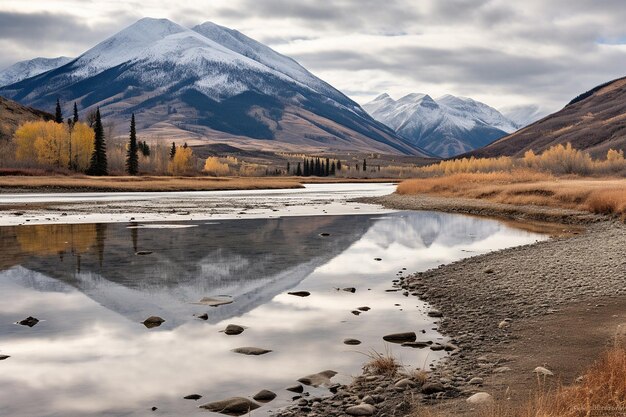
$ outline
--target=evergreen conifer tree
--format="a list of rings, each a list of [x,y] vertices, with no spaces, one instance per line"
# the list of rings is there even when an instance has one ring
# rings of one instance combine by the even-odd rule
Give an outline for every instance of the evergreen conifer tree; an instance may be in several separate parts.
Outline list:
[[[299,161],[297,164],[296,172],[296,176],[302,176],[301,164]]]
[[[326,158],[325,165],[325,176],[329,176],[330,174],[330,162],[329,158]]]
[[[170,151],[170,159],[173,159],[176,153],[176,147],[175,142],[172,142],[172,145]]]
[[[131,118],[129,143],[127,152],[126,165],[126,170],[129,175],[137,175],[139,166],[138,153],[138,149],[136,137],[135,117],[133,112]]]
[[[363,171],[366,172],[367,170],[367,163],[365,158],[363,161]]]
[[[341,171],[342,167],[341,160],[337,160],[337,162],[336,167],[337,171]]]
[[[73,124],[76,124],[79,120],[78,111],[76,102],[74,102],[73,109]]]
[[[330,174],[331,176],[335,176],[336,174],[336,166],[335,161],[332,161],[330,170]]]
[[[100,176],[107,175],[108,171],[106,151],[106,146],[104,134],[104,130],[101,119],[101,116],[98,108],[96,112],[94,124],[93,128],[95,133],[94,142],[94,151],[93,151],[88,172],[89,175]]]
[[[290,174],[291,172],[290,166],[290,162],[288,160],[287,165],[287,174]]]
[[[64,121],[63,117],[60,103],[59,98],[57,98],[56,105],[55,113],[55,117],[54,121],[59,124],[64,123]]]

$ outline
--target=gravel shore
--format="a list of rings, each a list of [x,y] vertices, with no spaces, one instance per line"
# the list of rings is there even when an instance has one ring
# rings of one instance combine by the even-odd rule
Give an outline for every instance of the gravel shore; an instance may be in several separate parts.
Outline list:
[[[417,404],[435,409],[443,415],[475,415],[477,404],[467,404],[466,398],[478,392],[486,392],[496,398],[522,403],[536,386],[535,366],[547,367],[555,376],[552,380],[570,384],[581,371],[592,363],[605,347],[619,324],[626,322],[626,226],[621,222],[582,212],[547,208],[511,206],[480,201],[416,196],[395,195],[358,200],[396,209],[436,210],[521,220],[554,221],[585,226],[584,231],[527,246],[517,247],[470,258],[398,280],[395,285],[409,295],[417,296],[442,314],[437,327],[458,349],[431,371],[425,384],[418,378],[409,376],[410,383],[398,383],[408,376],[382,377],[365,373],[348,386],[339,388],[338,393],[328,399],[302,402],[289,409],[283,410],[276,416],[340,416],[353,415],[404,416]],[[361,414],[352,414],[350,407],[364,403],[373,405]]]

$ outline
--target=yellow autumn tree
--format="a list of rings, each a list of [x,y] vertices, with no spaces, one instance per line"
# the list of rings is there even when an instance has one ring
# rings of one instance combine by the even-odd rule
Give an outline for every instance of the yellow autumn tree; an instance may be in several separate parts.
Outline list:
[[[81,171],[85,171],[89,168],[90,161],[94,148],[94,140],[95,134],[93,129],[84,123],[78,122],[73,127],[71,134],[71,151],[72,167],[76,170]]]
[[[193,154],[191,148],[187,147],[177,147],[176,152],[174,156],[168,165],[168,172],[173,175],[181,175],[190,174],[194,172],[194,161]]]
[[[19,127],[14,134],[14,140],[16,147],[16,158],[18,161],[37,162],[37,152],[35,146],[36,139],[43,135],[43,129],[45,125],[45,122],[26,122]]]
[[[38,162],[44,165],[59,167],[67,167],[69,160],[69,135],[67,126],[64,124],[56,123],[52,121],[38,123],[43,123],[41,129],[41,134],[37,136],[35,143],[35,147],[37,154],[37,158]]]
[[[225,176],[230,173],[229,164],[221,162],[219,158],[215,157],[208,157],[205,162],[204,168],[204,172],[210,175],[217,176]]]

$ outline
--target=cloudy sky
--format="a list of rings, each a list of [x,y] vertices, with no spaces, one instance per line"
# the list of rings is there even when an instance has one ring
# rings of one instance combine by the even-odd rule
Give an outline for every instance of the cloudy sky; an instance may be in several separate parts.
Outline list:
[[[412,92],[425,92],[434,97],[448,93],[472,97],[497,107],[536,104],[548,111],[557,110],[577,94],[605,81],[626,75],[626,10],[623,0],[399,0],[220,0],[169,2],[153,0],[0,0],[0,67],[38,56],[76,56],[141,17],[165,17],[189,27],[207,20],[236,29],[296,59],[311,71],[359,102],[365,102],[384,91],[396,98]]]

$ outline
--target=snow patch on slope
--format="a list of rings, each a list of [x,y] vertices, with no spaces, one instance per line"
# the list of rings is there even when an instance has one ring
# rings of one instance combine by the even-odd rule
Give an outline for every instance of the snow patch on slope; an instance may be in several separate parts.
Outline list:
[[[16,83],[20,81],[43,73],[57,68],[66,64],[72,60],[72,58],[62,56],[55,58],[44,58],[40,57],[29,60],[18,62],[0,71],[0,86],[4,86]]]

